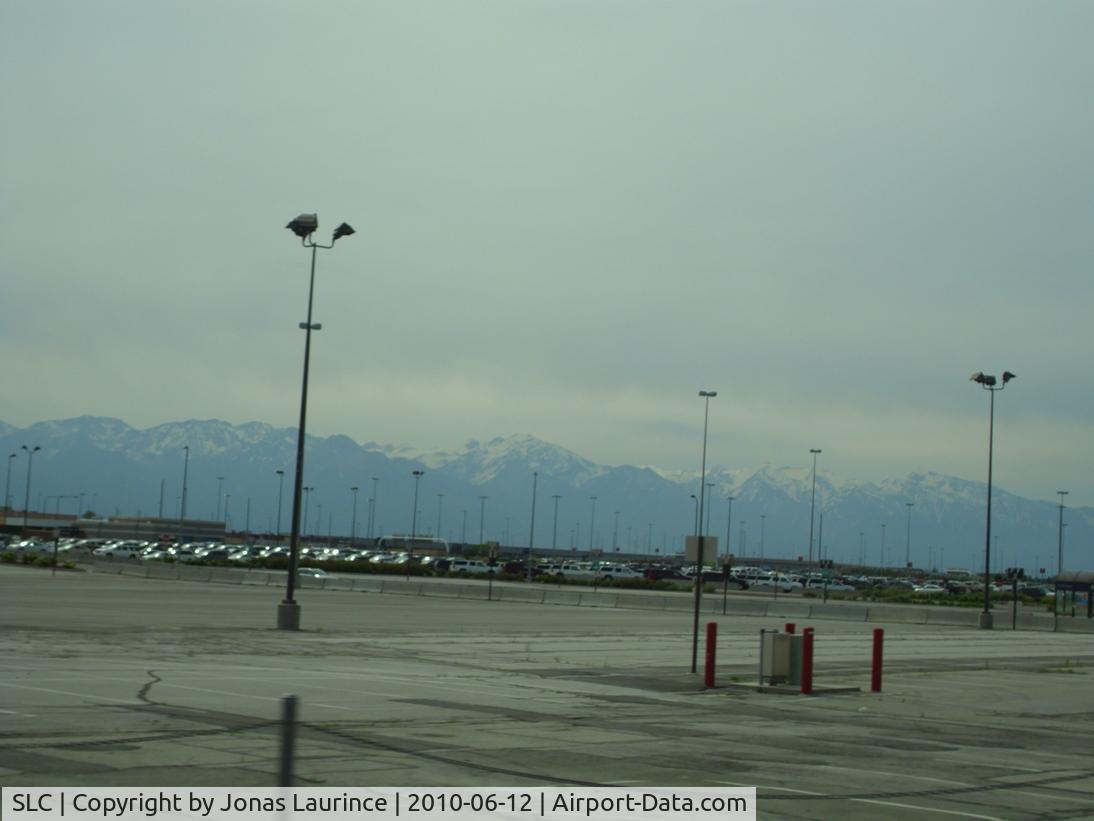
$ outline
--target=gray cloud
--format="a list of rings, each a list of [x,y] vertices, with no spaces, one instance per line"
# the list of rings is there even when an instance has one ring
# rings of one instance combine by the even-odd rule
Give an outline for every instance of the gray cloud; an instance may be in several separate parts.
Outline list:
[[[319,210],[324,232],[345,218],[360,232],[320,258],[311,423],[318,432],[450,446],[469,438],[527,431],[602,461],[692,467],[701,417],[696,390],[718,388],[711,453],[728,464],[804,463],[809,446],[824,446],[830,468],[869,478],[932,468],[978,478],[986,460],[986,399],[964,380],[972,370],[1013,369],[1021,378],[999,399],[999,472],[1012,489],[1041,499],[1068,485],[1076,503],[1093,503],[1089,314],[1092,297],[1090,50],[1086,41],[1094,10],[1080,3],[467,2],[281,3],[7,3],[0,32],[0,79],[7,123],[0,241],[5,249],[0,361],[8,380],[3,415],[16,424],[84,412],[118,416],[138,425],[194,416],[295,424],[308,257],[280,227],[299,211]]]

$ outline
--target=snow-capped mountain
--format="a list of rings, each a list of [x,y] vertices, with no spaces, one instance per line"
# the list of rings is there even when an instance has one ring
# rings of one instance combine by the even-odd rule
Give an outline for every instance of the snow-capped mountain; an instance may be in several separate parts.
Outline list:
[[[461,541],[495,540],[511,545],[529,544],[533,483],[536,489],[535,546],[612,551],[674,553],[696,524],[699,472],[670,472],[651,467],[599,465],[568,450],[524,434],[482,441],[472,440],[456,451],[356,442],[345,436],[307,437],[304,483],[308,487],[307,532],[338,535],[419,531]],[[105,515],[177,515],[185,462],[189,518],[225,518],[233,529],[276,533],[279,500],[283,533],[291,513],[296,431],[255,422],[234,425],[218,420],[170,422],[139,431],[117,419],[86,417],[37,423],[22,430],[0,421],[0,453],[9,454],[6,491],[17,508],[25,494],[25,456],[20,445],[41,446],[33,461],[31,508],[74,513],[79,505]],[[814,494],[811,466],[761,466],[750,468],[707,467],[703,528],[740,557],[809,555],[811,520],[814,551],[842,561],[899,566],[908,556],[915,565],[983,567],[985,485],[932,472],[868,483],[844,479],[819,470]],[[1055,568],[1059,510],[1052,502],[1022,499],[996,487],[993,498],[993,565]],[[1066,509],[1065,567],[1081,567],[1094,530],[1094,510]],[[424,470],[416,484],[412,470]]]

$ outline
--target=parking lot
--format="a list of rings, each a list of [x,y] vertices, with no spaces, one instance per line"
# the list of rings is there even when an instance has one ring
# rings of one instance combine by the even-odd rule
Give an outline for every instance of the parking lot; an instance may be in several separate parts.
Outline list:
[[[319,786],[488,785],[757,785],[762,818],[1079,818],[1094,815],[1094,769],[1091,765],[1093,640],[1091,635],[988,631],[914,624],[888,624],[884,692],[868,693],[871,630],[876,624],[835,620],[817,621],[817,687],[862,687],[862,692],[813,696],[760,694],[743,687],[756,679],[759,629],[781,627],[769,617],[719,616],[719,687],[705,692],[690,672],[691,618],[688,611],[587,607],[302,589],[304,631],[273,631],[279,589],[235,586],[0,567],[3,668],[0,674],[0,785],[271,785],[276,781],[279,697],[289,692],[301,696],[302,726],[296,772],[299,784]]]

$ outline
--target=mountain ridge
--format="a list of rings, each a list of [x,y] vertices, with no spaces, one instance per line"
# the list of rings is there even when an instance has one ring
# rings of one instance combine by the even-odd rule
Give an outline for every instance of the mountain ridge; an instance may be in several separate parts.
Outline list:
[[[515,544],[528,544],[533,473],[538,473],[537,546],[674,552],[696,523],[698,472],[664,470],[647,465],[602,465],[526,433],[466,441],[461,449],[420,448],[309,434],[306,441],[305,483],[312,488],[309,532],[366,535],[366,512],[375,533],[410,530],[413,510],[411,469],[422,470],[417,519],[421,530],[437,531],[457,541],[484,538]],[[83,416],[38,422],[21,429],[0,420],[0,445],[17,454],[22,443],[43,447],[34,460],[33,502],[47,498],[73,512],[77,493],[94,498],[100,513],[158,513],[161,502],[166,516],[178,505],[184,446],[189,446],[187,510],[197,517],[221,511],[235,529],[274,530],[275,495],[283,494],[282,510],[291,509],[291,478],[295,464],[296,430],[253,421],[236,424],[217,419],[187,419],[138,429],[114,417]],[[982,566],[985,484],[929,471],[875,481],[853,481],[818,469],[816,479],[814,548],[849,561],[865,557],[870,564],[903,564],[906,553],[917,564],[937,564],[944,552],[970,566]],[[709,467],[703,519],[711,534],[727,536],[736,555],[807,555],[813,477],[810,467],[763,465],[745,468]],[[1024,499],[997,487],[993,491],[993,529],[999,538],[992,551],[1032,568],[1055,565],[1057,507],[1050,502]],[[1094,522],[1091,508],[1067,508],[1068,544],[1088,544]],[[18,470],[9,479],[13,503],[25,489]],[[362,491],[357,520],[352,520],[353,486]],[[274,476],[278,469],[291,477],[287,491]],[[241,509],[247,500],[252,516],[246,523]]]

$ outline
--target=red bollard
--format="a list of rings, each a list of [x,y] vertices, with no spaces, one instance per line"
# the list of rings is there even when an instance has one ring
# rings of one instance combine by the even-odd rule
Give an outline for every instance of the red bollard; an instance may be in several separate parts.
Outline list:
[[[794,634],[796,627],[795,623],[786,623],[784,626],[784,632],[788,634]]]
[[[717,631],[717,622],[709,622],[707,625],[704,682],[706,688],[710,688],[714,687],[716,645]]]
[[[803,632],[802,662],[801,677],[801,693],[807,695],[813,693],[813,668],[814,634],[813,628],[805,628]]]
[[[873,630],[873,651],[872,664],[871,687],[872,692],[881,692],[883,648],[883,641],[884,631],[880,627]]]

